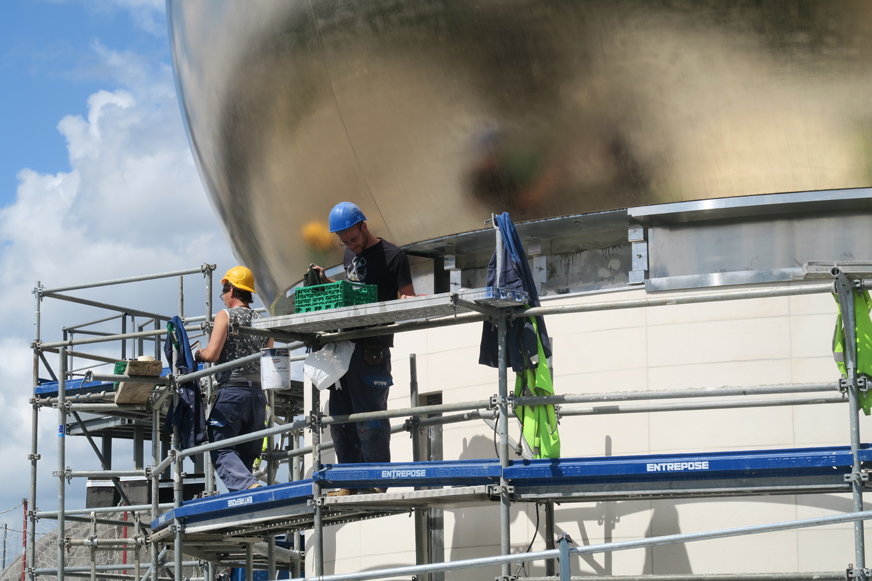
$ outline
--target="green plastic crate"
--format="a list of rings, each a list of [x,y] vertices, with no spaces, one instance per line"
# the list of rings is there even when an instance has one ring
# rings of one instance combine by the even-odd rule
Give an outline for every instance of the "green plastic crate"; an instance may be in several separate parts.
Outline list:
[[[304,287],[295,288],[295,313],[302,313],[377,302],[377,286],[343,281],[333,283]]]

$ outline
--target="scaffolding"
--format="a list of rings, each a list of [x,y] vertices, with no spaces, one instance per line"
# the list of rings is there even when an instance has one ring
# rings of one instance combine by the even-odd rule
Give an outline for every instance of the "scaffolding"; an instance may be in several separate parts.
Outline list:
[[[859,440],[859,392],[867,390],[866,377],[858,376],[853,292],[869,287],[870,265],[845,263],[807,268],[805,279],[777,286],[709,291],[640,299],[526,308],[526,296],[494,288],[472,289],[387,303],[259,319],[250,327],[233,327],[230,332],[271,337],[293,349],[368,337],[486,321],[497,326],[499,342],[498,391],[489,399],[422,406],[418,404],[416,357],[411,356],[412,407],[340,416],[322,415],[319,390],[312,388],[310,409],[304,410],[301,387],[270,395],[269,425],[262,431],[182,450],[175,430],[170,447],[161,449],[162,406],[177,395],[176,386],[191,381],[201,382],[207,401],[212,401],[212,374],[246,364],[259,354],[181,376],[149,380],[158,385],[144,405],[114,404],[110,381],[137,381],[136,377],[93,373],[76,380],[75,358],[110,363],[116,359],[75,350],[81,346],[121,340],[121,358],[125,360],[127,340],[139,342],[132,355],[143,354],[143,341],[154,341],[156,359],[167,316],[66,295],[67,291],[179,277],[179,313],[189,331],[210,332],[213,264],[189,270],[50,289],[35,285],[35,312],[33,424],[27,572],[31,581],[44,575],[118,579],[117,566],[97,566],[98,551],[133,551],[135,579],[162,579],[162,572],[195,566],[211,581],[220,566],[243,566],[250,581],[255,568],[266,569],[273,580],[279,563],[297,578],[304,577],[301,531],[310,531],[314,579],[344,581],[409,576],[438,580],[444,572],[500,564],[502,581],[512,581],[511,564],[544,559],[547,579],[570,579],[569,556],[850,522],[854,523],[855,562],[842,572],[795,574],[638,576],[650,580],[729,579],[867,579],[863,521],[872,518],[862,505],[872,451]],[[506,329],[509,319],[637,308],[802,295],[836,292],[845,321],[847,377],[828,383],[768,385],[529,397],[509,395]],[[652,457],[601,464],[609,479],[599,482],[578,476],[597,464],[597,459],[561,459],[560,479],[547,480],[536,461],[512,462],[511,455],[519,446],[509,438],[509,418],[513,407],[554,404],[560,416],[848,403],[850,446],[743,455],[742,466],[770,465],[773,457],[788,458],[795,471],[774,472],[754,481],[738,468],[726,468],[717,479],[683,479],[668,471],[661,479],[643,478],[633,471],[649,465],[723,461],[723,456]],[[586,546],[571,546],[569,537],[554,538],[554,502],[676,497],[851,492],[854,510],[835,516]],[[416,566],[325,576],[322,527],[411,511],[416,514]],[[391,431],[413,434],[413,463],[364,466],[322,465],[321,453],[332,445],[321,441],[321,431],[329,425],[404,417]],[[499,503],[501,555],[442,563],[426,519],[441,508]],[[428,426],[482,420],[492,425],[499,440],[497,457],[492,461],[426,461],[424,431]],[[207,452],[226,445],[269,438],[260,476],[269,486],[253,491],[216,496],[214,474]],[[57,511],[37,509],[38,427],[41,407],[58,408]],[[47,297],[114,311],[119,314],[63,329],[63,342],[42,342],[40,336],[41,301]],[[113,470],[79,413],[96,414],[133,428],[134,469]],[[546,551],[511,553],[510,506],[519,501],[545,505]],[[72,509],[66,506],[66,486],[74,477],[110,479],[122,501],[119,507]],[[71,419],[94,451],[102,470],[70,470],[65,463],[65,440]],[[35,527],[39,519],[57,519],[57,567],[36,567]],[[206,278],[206,315],[184,318],[183,276],[199,274]],[[201,456],[205,483],[201,499],[182,502],[188,476],[183,469],[183,458]],[[150,480],[150,503],[132,504],[119,480],[130,476]],[[415,486],[415,490],[339,497],[326,497],[325,488]],[[136,528],[129,539],[102,539],[96,534],[96,524],[118,526],[121,521]],[[65,553],[72,547],[87,547],[91,555],[91,568],[68,567]],[[67,522],[89,522],[92,534],[83,538],[67,537]],[[160,503],[161,476],[172,468],[172,503]],[[41,363],[57,383],[56,393],[39,392]],[[121,334],[88,331],[91,326],[120,318]],[[145,467],[140,451],[147,428],[151,433],[152,465]],[[303,479],[302,457],[311,455],[312,479]],[[281,463],[288,463],[288,483],[275,484]],[[53,372],[45,353],[58,354],[58,373]],[[150,565],[140,564],[140,550],[150,549]],[[294,540],[282,548],[275,541],[281,535]],[[497,230],[497,257],[501,257],[502,242]],[[303,447],[303,433],[309,432],[310,444]]]

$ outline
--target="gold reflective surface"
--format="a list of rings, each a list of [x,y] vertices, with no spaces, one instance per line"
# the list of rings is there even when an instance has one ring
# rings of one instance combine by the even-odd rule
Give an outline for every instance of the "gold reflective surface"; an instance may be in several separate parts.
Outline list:
[[[480,229],[491,212],[509,211],[517,221],[660,203],[746,195],[870,186],[872,170],[872,2],[761,1],[407,0],[380,1],[172,0],[168,3],[172,46],[181,99],[200,172],[239,259],[253,269],[266,302],[300,279],[310,261],[333,265],[342,259],[336,238],[324,232],[328,212],[338,201],[352,200],[364,210],[375,233],[399,245]]]

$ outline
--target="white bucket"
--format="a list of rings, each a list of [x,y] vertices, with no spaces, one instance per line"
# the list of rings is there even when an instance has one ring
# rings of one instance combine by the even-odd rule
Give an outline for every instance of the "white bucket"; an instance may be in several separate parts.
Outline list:
[[[290,371],[289,350],[286,348],[267,348],[261,350],[261,379],[262,389],[285,389],[290,387]]]

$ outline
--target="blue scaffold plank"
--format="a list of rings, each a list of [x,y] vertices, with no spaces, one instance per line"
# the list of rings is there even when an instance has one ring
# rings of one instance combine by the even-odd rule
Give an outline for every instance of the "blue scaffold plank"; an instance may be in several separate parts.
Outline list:
[[[628,482],[635,481],[661,481],[700,480],[720,478],[786,477],[795,476],[831,475],[850,472],[853,462],[850,447],[823,447],[770,450],[759,450],[705,453],[552,459],[516,461],[504,470],[505,478],[517,487],[530,486]],[[866,444],[858,451],[861,462],[872,462],[872,452]]]
[[[504,470],[505,477],[515,487],[564,486],[634,482],[660,482],[741,478],[789,478],[799,476],[837,475],[850,473],[853,463],[850,447],[831,447],[717,452],[685,454],[574,458],[516,461]],[[328,487],[372,487],[484,485],[499,482],[501,471],[498,459],[402,463],[329,465],[315,474],[315,480]],[[176,518],[187,525],[202,524],[240,515],[255,519],[268,513],[303,505],[312,498],[313,481],[308,479],[185,502],[181,508],[168,511],[152,522],[153,531],[161,531]],[[872,451],[868,444],[862,444],[858,454],[862,464],[872,465]]]
[[[396,463],[372,463],[327,465],[320,471],[314,475],[315,480],[327,485],[338,486],[349,488],[360,487],[375,487],[384,488],[402,486],[442,486],[465,485],[470,486],[488,484],[500,481],[501,468],[498,459],[479,460],[439,461]]]
[[[93,382],[87,383],[82,379],[74,379],[65,381],[65,395],[69,398],[78,394],[93,393],[104,391],[111,391],[113,388],[113,383],[109,382]],[[34,395],[40,397],[56,397],[58,394],[59,383],[56,381],[47,381],[42,383],[34,388]]]
[[[167,511],[152,522],[152,531],[158,531],[168,526],[176,517],[182,522],[188,524],[217,519],[239,514],[264,512],[277,508],[307,503],[312,497],[312,479],[302,480],[203,498],[186,502],[181,507]]]

